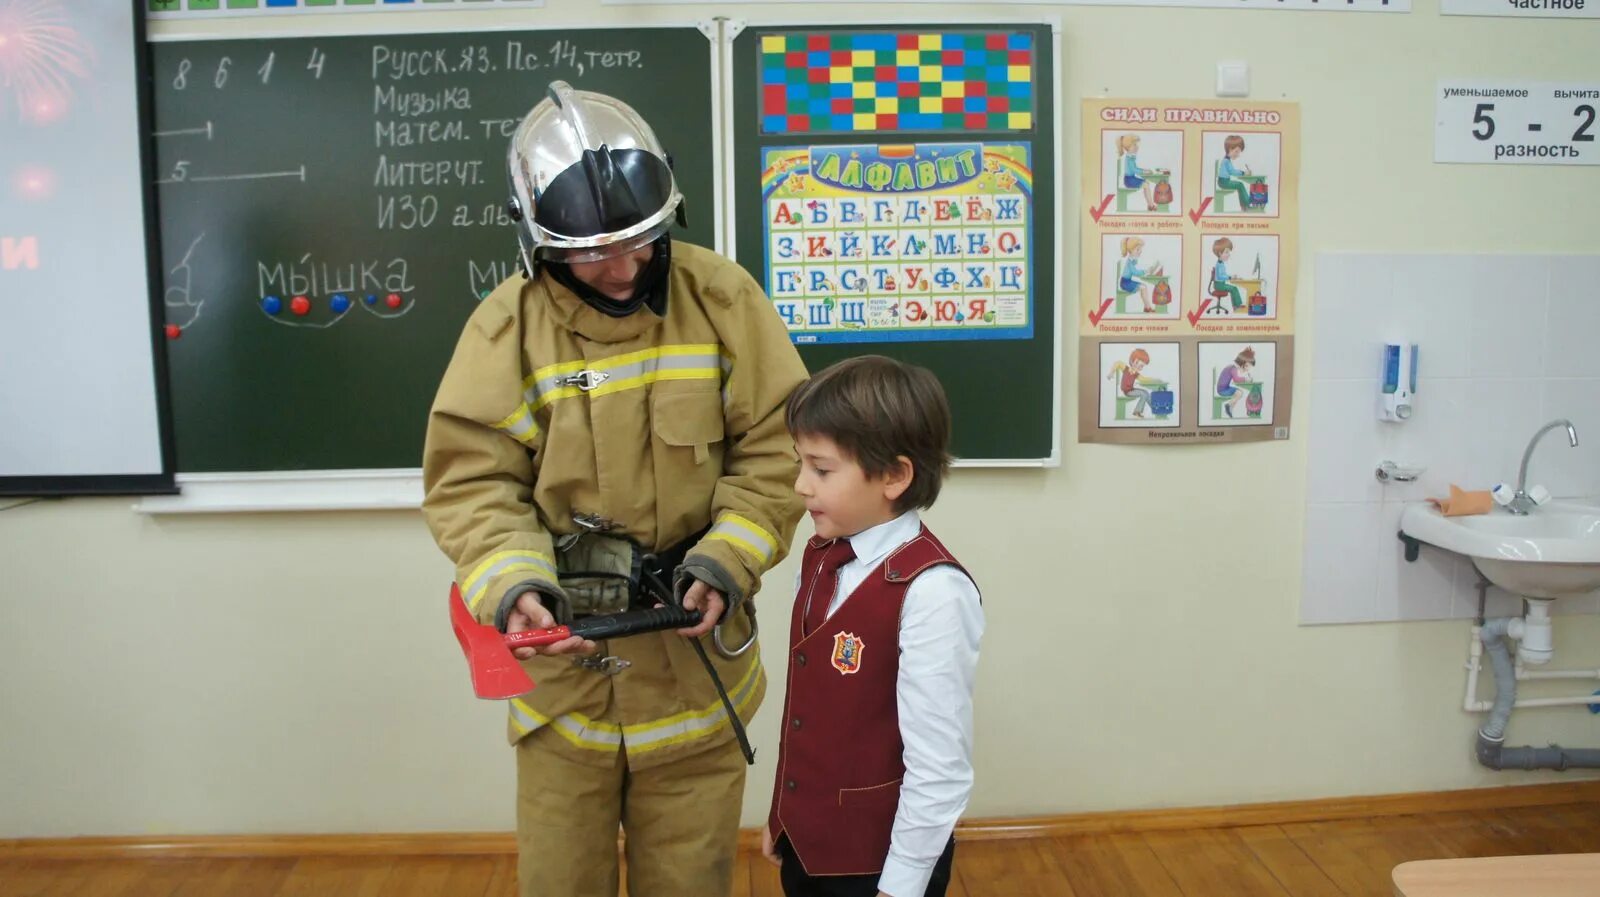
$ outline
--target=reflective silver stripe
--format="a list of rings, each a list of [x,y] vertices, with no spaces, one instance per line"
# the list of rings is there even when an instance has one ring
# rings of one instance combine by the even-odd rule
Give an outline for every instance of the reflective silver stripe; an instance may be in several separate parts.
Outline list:
[[[519,405],[518,409],[506,418],[494,424],[495,428],[502,430],[526,446],[534,448],[540,429],[533,416],[532,411],[526,403]]]
[[[514,699],[507,703],[512,725],[522,736],[547,726],[570,743],[579,748],[602,751],[614,750],[625,743],[630,751],[640,753],[711,734],[726,724],[727,713],[720,700],[702,712],[681,714],[666,721],[619,727],[614,724],[590,720],[581,714],[566,714],[550,719],[536,712],[520,699]],[[765,678],[760,661],[753,661],[730,698],[737,710],[744,710]]]
[[[538,369],[525,385],[524,400],[530,409],[536,411],[559,399],[570,398],[586,393],[601,395],[636,387],[663,377],[665,371],[668,379],[699,379],[681,375],[703,373],[706,380],[726,376],[730,363],[715,344],[663,346],[590,362],[569,362]],[[589,390],[566,384],[567,378],[586,370],[607,374],[606,381]]]
[[[489,585],[494,579],[506,573],[522,570],[543,574],[542,578],[554,582],[557,576],[553,560],[543,553],[527,550],[499,551],[483,561],[462,584],[468,605],[475,613]]]
[[[705,711],[681,716],[668,723],[657,723],[623,727],[622,737],[631,752],[638,753],[708,735],[727,724],[727,712],[720,700]],[[745,677],[730,695],[730,700],[738,710],[743,710],[765,677],[758,659],[750,664]]]
[[[526,734],[543,727],[547,722],[530,710],[525,711],[518,701],[507,701],[513,725],[519,729],[522,734]]]
[[[720,379],[719,356],[714,354],[697,354],[693,355],[667,355],[647,358],[637,362],[608,369],[611,376],[608,381],[591,391],[591,395],[598,396],[637,387],[659,379]],[[671,377],[673,373],[694,375],[689,377]]]
[[[707,538],[727,542],[743,549],[754,556],[764,565],[770,562],[776,551],[776,541],[773,536],[748,519],[732,514],[724,514],[708,534]]]
[[[612,724],[594,724],[577,714],[565,714],[552,721],[551,725],[564,737],[575,744],[584,747],[615,748],[623,743],[623,732]]]
[[[518,699],[507,702],[512,725],[525,735],[541,728],[549,727],[564,739],[578,747],[596,750],[614,750],[623,743],[622,730],[614,724],[594,722],[579,714],[565,714],[549,720]]]

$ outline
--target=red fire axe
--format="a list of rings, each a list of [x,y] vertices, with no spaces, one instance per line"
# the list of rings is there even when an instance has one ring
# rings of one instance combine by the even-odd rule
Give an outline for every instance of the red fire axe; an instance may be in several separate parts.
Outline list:
[[[574,636],[589,640],[612,639],[641,633],[694,626],[702,620],[702,613],[673,606],[661,606],[650,609],[584,617],[570,624],[514,633],[501,633],[492,626],[478,623],[463,601],[458,585],[452,584],[449,601],[452,627],[468,662],[475,695],[485,699],[507,699],[530,692],[536,686],[512,654],[513,649],[535,647],[553,644]]]

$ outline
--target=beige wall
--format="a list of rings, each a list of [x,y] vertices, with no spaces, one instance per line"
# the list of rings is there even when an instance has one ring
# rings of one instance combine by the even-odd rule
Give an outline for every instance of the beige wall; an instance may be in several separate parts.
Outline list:
[[[414,512],[150,518],[131,513],[127,499],[46,502],[0,513],[0,837],[111,834],[509,829],[512,770],[499,707],[471,700],[440,595],[449,573]],[[1297,626],[1306,447],[1303,427],[1289,443],[1176,449],[1064,445],[1063,466],[1053,471],[958,471],[930,520],[985,587],[989,625],[981,671],[975,816],[1208,804],[1512,784],[1558,778],[1556,774],[1487,773],[1470,759],[1476,718],[1459,711],[1466,622],[1304,628]],[[1310,306],[1315,251],[1595,252],[1600,169],[1432,165],[1433,82],[1440,76],[1496,75],[1592,81],[1600,23],[1440,18],[1435,0],[1418,0],[1412,15],[985,5],[994,14],[1059,15],[1063,31],[1065,168],[1078,165],[1076,99],[1088,95],[1209,96],[1218,57],[1250,60],[1255,96],[1304,104],[1301,301]],[[540,13],[372,15],[341,20],[383,29],[540,21],[680,21],[730,7],[610,8],[576,0],[554,0]],[[1509,733],[1513,743],[1600,744],[1600,729],[1582,709],[1519,712]],[[747,794],[745,820],[753,825],[764,806],[777,740],[775,688],[753,731],[761,754]],[[1558,664],[1598,666],[1600,622],[1587,616],[1557,620]],[[905,17],[911,7],[778,6],[788,18]],[[1294,418],[1303,423],[1316,336],[1303,312]],[[780,586],[767,595],[768,664],[779,660],[786,601]],[[326,22],[232,19],[230,32],[306,30]],[[1221,545],[1222,530],[1250,532],[1251,550]],[[1075,265],[1077,231],[1062,225],[1062,258]],[[774,572],[771,583],[790,582],[792,562]],[[1076,207],[1076,177],[1066,176],[1069,207]]]

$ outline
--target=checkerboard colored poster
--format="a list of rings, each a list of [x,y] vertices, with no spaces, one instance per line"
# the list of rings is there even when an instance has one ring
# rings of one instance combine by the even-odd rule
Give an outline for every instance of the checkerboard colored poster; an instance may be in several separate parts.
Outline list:
[[[802,135],[875,132],[1027,132],[1035,128],[1035,52],[1033,34],[1000,32],[849,32],[768,34],[762,37],[759,59],[761,133],[769,135]]]
[[[762,184],[767,291],[796,343],[874,343],[928,340],[1024,339],[1032,337],[1034,294],[1032,228],[1033,186],[1029,144],[965,142],[781,147],[764,148]]]

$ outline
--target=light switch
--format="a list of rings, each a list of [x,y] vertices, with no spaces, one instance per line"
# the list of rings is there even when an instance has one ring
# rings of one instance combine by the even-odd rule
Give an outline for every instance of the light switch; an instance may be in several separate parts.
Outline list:
[[[1217,66],[1216,95],[1220,97],[1247,97],[1249,93],[1249,66],[1247,62],[1219,62]]]

